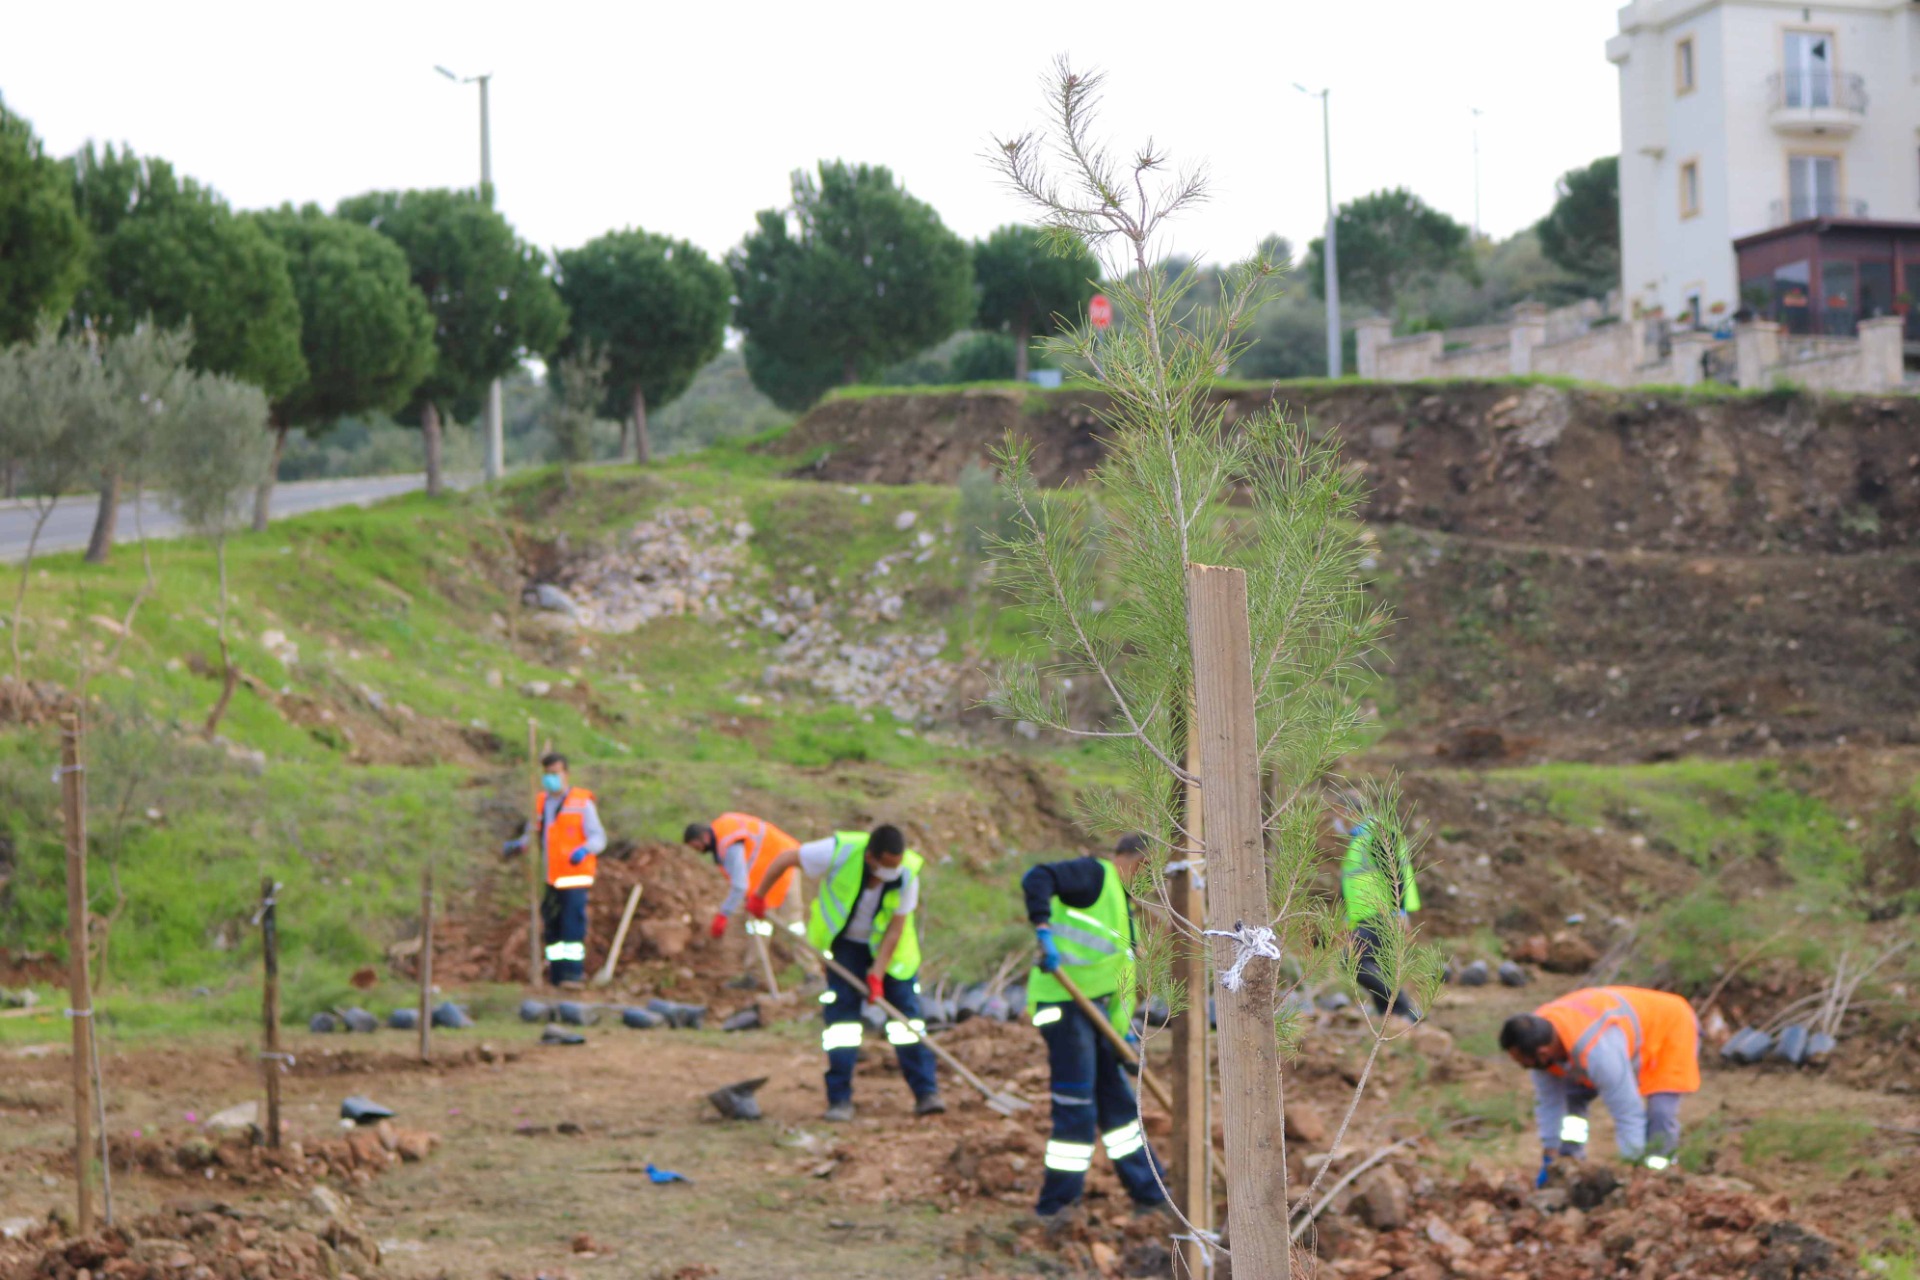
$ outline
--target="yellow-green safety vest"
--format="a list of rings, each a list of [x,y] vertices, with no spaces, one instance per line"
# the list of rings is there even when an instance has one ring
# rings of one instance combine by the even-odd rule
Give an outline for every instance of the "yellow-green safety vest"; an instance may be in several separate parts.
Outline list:
[[[1051,901],[1049,929],[1062,958],[1062,969],[1089,999],[1111,996],[1107,1015],[1114,1026],[1124,1031],[1130,1022],[1136,1001],[1136,974],[1132,944],[1131,904],[1123,881],[1111,862],[1103,860],[1104,884],[1098,900],[1087,910],[1067,906],[1057,896]],[[1039,1006],[1073,999],[1062,983],[1036,966],[1028,975],[1028,1012],[1031,1017],[1039,1013]]]
[[[1404,841],[1395,852],[1397,865],[1390,869],[1382,867],[1375,856],[1374,839],[1368,823],[1362,822],[1353,831],[1346,850],[1341,869],[1341,886],[1350,926],[1356,926],[1382,915],[1390,915],[1399,910],[1413,911],[1421,909],[1421,902],[1412,866]],[[1396,904],[1396,886],[1399,900]]]
[[[809,914],[808,937],[811,944],[827,954],[849,921],[863,890],[865,875],[865,853],[869,838],[867,833],[835,832],[832,859],[826,874],[822,877]],[[877,950],[893,917],[899,893],[920,876],[925,861],[916,851],[907,850],[903,860],[903,874],[897,881],[881,884],[881,899],[872,926],[871,945]],[[921,959],[915,912],[906,915],[902,933],[887,972],[896,979],[909,980],[916,976]]]

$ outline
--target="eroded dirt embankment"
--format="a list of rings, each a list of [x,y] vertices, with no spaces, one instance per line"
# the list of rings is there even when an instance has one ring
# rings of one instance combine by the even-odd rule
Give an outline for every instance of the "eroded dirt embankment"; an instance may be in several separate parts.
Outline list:
[[[1920,544],[1920,399],[1908,397],[1821,397],[1796,393],[1716,400],[1646,392],[1493,383],[1356,385],[1221,392],[1229,422],[1278,403],[1316,428],[1337,434],[1348,454],[1368,468],[1369,519],[1490,537],[1613,548],[1748,552],[1794,549],[1846,552]],[[1044,483],[1070,483],[1099,463],[1103,397],[1086,393],[984,391],[830,399],[773,447],[796,456],[815,455],[803,474],[848,482],[953,483],[969,463],[985,465],[1010,431],[1034,441],[1036,473]]]

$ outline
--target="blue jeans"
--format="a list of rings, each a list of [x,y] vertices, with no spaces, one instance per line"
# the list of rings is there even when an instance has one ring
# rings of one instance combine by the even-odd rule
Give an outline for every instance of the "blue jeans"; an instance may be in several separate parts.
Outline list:
[[[830,1001],[825,1005],[822,1044],[829,1060],[825,1080],[829,1106],[852,1101],[854,1071],[865,1029],[860,1013],[868,995],[865,980],[874,960],[870,945],[841,938],[833,944],[832,957],[860,981],[859,987],[848,983],[830,968],[827,973]],[[934,1055],[918,1037],[926,1031],[919,1004],[917,979],[902,980],[886,974],[883,985],[884,998],[910,1020],[907,1027],[890,1021],[886,1029],[903,1075],[916,1099],[937,1092]]]
[[[1135,1094],[1112,1044],[1072,1001],[1040,1004],[1033,1016],[1047,1045],[1051,1078],[1052,1130],[1045,1157],[1045,1175],[1036,1211],[1044,1216],[1055,1213],[1080,1200],[1098,1139],[1102,1142],[1130,1196],[1141,1205],[1164,1201],[1158,1163],[1141,1127]],[[1106,999],[1094,1000],[1105,1014]]]
[[[541,910],[549,982],[556,985],[570,981],[582,981],[585,971],[585,947],[588,929],[588,899],[590,886],[582,886],[558,889],[548,885],[543,896]]]

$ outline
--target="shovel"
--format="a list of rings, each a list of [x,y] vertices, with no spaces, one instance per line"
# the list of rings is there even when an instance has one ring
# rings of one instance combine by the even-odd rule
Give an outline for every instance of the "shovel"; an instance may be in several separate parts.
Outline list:
[[[631,890],[611,948],[601,968],[591,980],[594,987],[605,987],[611,982],[638,902],[641,898],[643,886],[637,883]]]
[[[961,1063],[948,1051],[925,1035],[915,1033],[918,1040],[929,1048],[940,1061],[983,1096],[989,1109],[1006,1116],[1016,1116],[1020,1111],[1031,1109],[1033,1104],[1009,1092],[998,1090],[989,1085]],[[836,974],[857,991],[865,991],[865,984],[831,956],[823,953],[822,960],[826,967]],[[911,1029],[910,1023],[906,1016],[883,998],[875,1003],[892,1020]]]

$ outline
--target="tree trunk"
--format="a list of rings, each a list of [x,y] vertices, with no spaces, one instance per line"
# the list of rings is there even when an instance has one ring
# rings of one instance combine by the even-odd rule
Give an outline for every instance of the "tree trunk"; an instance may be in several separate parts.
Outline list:
[[[429,402],[423,406],[421,413],[426,479],[426,491],[429,496],[437,496],[442,492],[441,475],[442,438],[440,415],[436,404]]]
[[[858,362],[855,357],[849,356],[843,360],[843,373],[842,380],[844,385],[852,386],[859,382]]]
[[[85,555],[85,563],[102,564],[107,562],[115,540],[121,485],[121,478],[117,468],[109,468],[102,475],[97,513]]]
[[[252,530],[257,533],[266,532],[270,520],[272,495],[277,479],[277,473],[283,457],[289,430],[286,424],[275,421],[272,425],[274,444],[271,463],[263,479],[256,489],[252,525]]]
[[[1014,377],[1016,381],[1025,383],[1029,376],[1031,329],[1030,322],[1023,316],[1014,328]]]
[[[225,536],[220,536],[216,543],[219,597],[218,636],[223,676],[221,692],[204,725],[204,733],[208,738],[212,738],[231,701],[238,682],[239,671],[232,657],[227,631],[228,596]]]
[[[1283,1121],[1284,1097],[1275,1024],[1277,961],[1250,948],[1256,930],[1272,945],[1268,866],[1264,855],[1262,799],[1245,574],[1243,570],[1192,564],[1187,569],[1189,640],[1193,657],[1196,711],[1192,729],[1199,747],[1202,842],[1208,875],[1210,926],[1234,936],[1213,936],[1215,973],[1240,972],[1236,989],[1216,992],[1233,1274],[1246,1280],[1282,1280],[1292,1274]]]
[[[15,463],[8,461],[0,474],[3,478],[3,491],[0,491],[0,497],[10,500],[18,497],[18,487],[17,472]]]
[[[634,434],[635,460],[639,465],[645,466],[651,463],[651,448],[645,396],[642,388],[637,384],[633,391],[632,414],[632,426]]]

